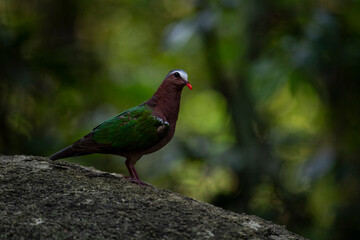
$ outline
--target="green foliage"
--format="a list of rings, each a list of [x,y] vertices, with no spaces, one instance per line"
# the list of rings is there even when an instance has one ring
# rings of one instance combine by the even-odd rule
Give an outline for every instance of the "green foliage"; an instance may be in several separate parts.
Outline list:
[[[287,226],[292,230],[312,239],[346,239],[359,234],[360,210],[359,206],[360,166],[360,113],[358,105],[360,98],[360,13],[360,2],[347,0],[297,1],[276,0],[236,1],[195,1],[191,0],[127,1],[21,1],[0,1],[0,154],[22,154],[49,155],[80,138],[98,124],[125,110],[138,105],[149,99],[170,69],[181,68],[188,72],[193,91],[183,91],[180,114],[174,140],[161,151],[145,157],[136,166],[142,179],[234,211],[252,213]],[[123,161],[113,156],[95,155],[68,159],[107,171],[126,172]]]

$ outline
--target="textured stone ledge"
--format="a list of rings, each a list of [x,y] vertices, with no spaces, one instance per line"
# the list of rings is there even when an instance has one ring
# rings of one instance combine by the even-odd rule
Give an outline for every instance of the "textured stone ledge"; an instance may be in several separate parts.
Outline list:
[[[286,228],[254,216],[234,213],[166,190],[158,189],[152,186],[144,187],[129,182],[120,175],[107,173],[73,164],[60,161],[51,161],[47,158],[32,156],[0,156],[0,239],[275,239],[304,239],[299,236],[286,230]]]

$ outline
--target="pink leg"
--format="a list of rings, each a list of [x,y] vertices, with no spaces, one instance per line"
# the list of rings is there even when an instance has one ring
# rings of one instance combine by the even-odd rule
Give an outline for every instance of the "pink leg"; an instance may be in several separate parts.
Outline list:
[[[134,164],[131,164],[129,159],[126,159],[125,163],[129,172],[130,176],[129,177],[131,181],[138,184],[139,185],[143,185],[147,186],[149,185],[145,183],[140,180],[134,166]]]
[[[130,178],[135,178],[134,174],[130,166],[130,160],[128,159],[126,159],[125,164],[127,168],[130,175]]]

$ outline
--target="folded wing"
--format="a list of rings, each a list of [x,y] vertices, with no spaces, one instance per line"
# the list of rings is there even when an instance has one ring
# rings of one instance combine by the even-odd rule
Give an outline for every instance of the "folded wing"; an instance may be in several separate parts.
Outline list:
[[[117,153],[143,150],[147,149],[155,145],[165,137],[169,129],[169,123],[157,117],[152,115],[152,110],[146,105],[140,105],[140,106],[127,110],[112,118],[104,122],[98,126],[90,133],[83,138],[79,140],[72,145],[72,149],[81,152],[98,152]]]

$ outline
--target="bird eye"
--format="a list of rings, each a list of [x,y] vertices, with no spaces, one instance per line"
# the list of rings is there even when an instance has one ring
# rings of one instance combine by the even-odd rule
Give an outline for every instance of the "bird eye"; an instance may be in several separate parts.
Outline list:
[[[177,72],[175,72],[174,75],[177,79],[178,78],[180,77],[180,74]]]

